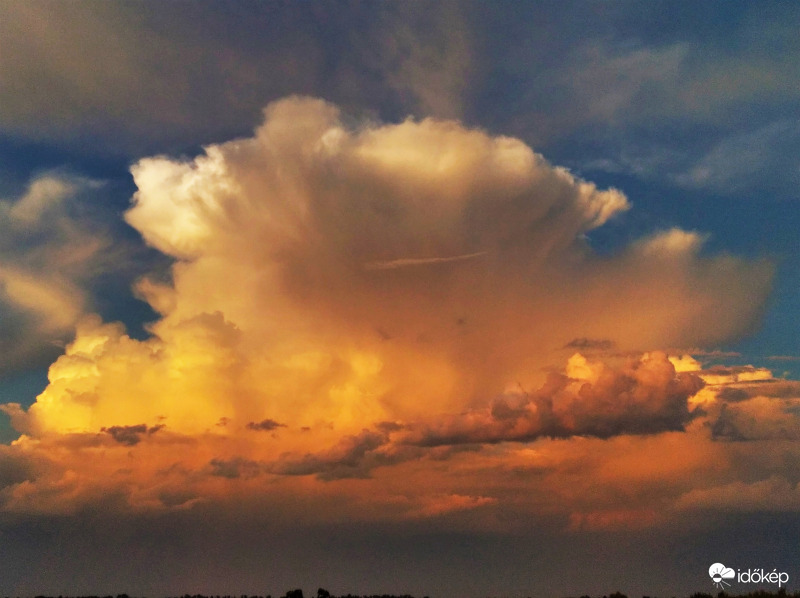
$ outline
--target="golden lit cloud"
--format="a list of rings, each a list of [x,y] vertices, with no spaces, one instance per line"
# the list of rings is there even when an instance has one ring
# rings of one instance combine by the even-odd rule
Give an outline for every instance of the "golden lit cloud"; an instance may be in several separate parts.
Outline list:
[[[426,120],[347,126],[336,107],[320,100],[292,97],[270,104],[254,136],[210,146],[196,159],[145,158],[131,168],[138,189],[125,218],[149,244],[175,260],[170,281],[143,278],[134,290],[160,314],[146,340],[131,339],[120,324],[78,314],[76,336],[49,370],[49,384],[27,411],[14,404],[2,406],[23,436],[2,452],[0,507],[14,513],[74,512],[104,497],[114,497],[115,508],[159,512],[261,497],[277,514],[299,509],[292,498],[302,495],[320,521],[436,519],[489,529],[506,528],[527,517],[550,514],[568,530],[657,526],[698,496],[681,499],[711,467],[723,467],[731,484],[738,474],[727,458],[736,434],[771,441],[779,428],[796,435],[795,399],[754,397],[736,403],[725,398],[735,384],[762,384],[772,373],[755,369],[713,373],[690,356],[669,356],[659,348],[703,345],[741,334],[757,321],[772,278],[770,263],[703,254],[701,234],[674,229],[650,235],[607,257],[595,254],[586,236],[631,205],[621,191],[600,189],[549,163],[519,140],[469,129],[454,121]],[[12,208],[31,219],[51,205],[45,187]]]

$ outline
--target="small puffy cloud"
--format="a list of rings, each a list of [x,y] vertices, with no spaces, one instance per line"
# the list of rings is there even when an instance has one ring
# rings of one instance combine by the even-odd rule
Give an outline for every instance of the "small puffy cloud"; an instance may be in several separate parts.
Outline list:
[[[695,233],[675,228],[661,232],[649,238],[645,239],[637,245],[637,250],[645,255],[666,259],[678,259],[695,254],[700,248],[704,240],[702,236]]]
[[[268,418],[258,422],[249,422],[246,427],[251,430],[258,431],[272,431],[278,428],[282,427],[286,427],[286,424],[279,423],[272,419]]]
[[[129,446],[133,446],[137,444],[141,441],[143,435],[153,434],[159,430],[164,426],[159,425],[148,428],[145,424],[131,426],[112,426],[107,428],[103,427],[101,431],[109,434],[116,442]]]

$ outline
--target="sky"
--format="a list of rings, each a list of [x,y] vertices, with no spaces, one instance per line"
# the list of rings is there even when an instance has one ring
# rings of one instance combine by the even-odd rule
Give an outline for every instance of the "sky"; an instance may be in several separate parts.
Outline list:
[[[674,596],[717,591],[708,569],[719,562],[731,570],[728,591],[777,590],[777,583],[744,581],[740,573],[756,569],[788,575],[790,591],[800,578],[800,207],[800,5],[788,2],[254,2],[0,1],[0,595],[77,595],[282,594],[290,589],[450,597],[626,595]]]

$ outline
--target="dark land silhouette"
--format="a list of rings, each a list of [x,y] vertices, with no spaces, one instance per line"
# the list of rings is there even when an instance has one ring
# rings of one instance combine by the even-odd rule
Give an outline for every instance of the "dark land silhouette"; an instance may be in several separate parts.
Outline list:
[[[775,592],[762,591],[762,590],[738,594],[723,592],[713,593],[696,592],[685,598],[800,598],[800,591],[792,593],[783,588]],[[334,595],[320,587],[316,593],[305,596],[302,589],[296,589],[290,590],[278,598],[418,598],[408,594],[397,595],[393,594],[346,594]],[[200,594],[184,594],[177,596],[167,596],[163,598],[273,598],[271,594],[262,595],[232,594],[223,595],[219,594],[206,595]],[[63,595],[55,596],[37,595],[33,598],[150,598],[145,596],[130,596],[124,593],[114,595],[110,594],[100,595]],[[618,591],[600,596],[582,595],[578,598],[630,598],[625,594]],[[644,595],[640,598],[679,598],[675,596],[654,596]],[[6,596],[2,598],[31,598],[27,596]],[[532,595],[524,598],[539,598]],[[421,598],[429,598],[427,595]],[[563,598],[574,598],[572,597],[559,597]]]

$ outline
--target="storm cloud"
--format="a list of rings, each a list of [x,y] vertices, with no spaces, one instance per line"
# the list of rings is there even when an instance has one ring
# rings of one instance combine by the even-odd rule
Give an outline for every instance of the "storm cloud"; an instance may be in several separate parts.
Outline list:
[[[50,367],[48,386],[27,410],[15,402],[2,406],[22,436],[3,452],[0,510],[26,521],[90,512],[95,505],[127,517],[232,513],[312,526],[375,523],[413,526],[427,519],[447,530],[512,531],[521,521],[539,521],[569,532],[658,527],[719,492],[697,482],[722,466],[721,484],[742,478],[728,453],[745,445],[738,436],[773,442],[792,416],[793,400],[783,396],[781,405],[739,386],[774,379],[767,370],[746,367],[706,369],[691,356],[669,354],[664,348],[706,345],[741,335],[758,322],[772,280],[771,262],[705,252],[703,234],[672,227],[637,238],[614,253],[596,253],[588,237],[633,207],[621,190],[600,188],[547,161],[517,138],[491,135],[453,120],[411,119],[389,125],[344,117],[337,106],[318,99],[294,96],[269,104],[253,136],[207,146],[197,158],[147,157],[130,168],[137,189],[125,218],[150,246],[174,261],[169,276],[144,276],[132,291],[158,314],[141,340],[127,334],[124,325],[76,310],[74,339]],[[753,424],[761,413],[771,413],[769,424]],[[783,480],[787,473],[776,464],[771,473]],[[680,456],[675,462],[658,457],[666,452]]]

